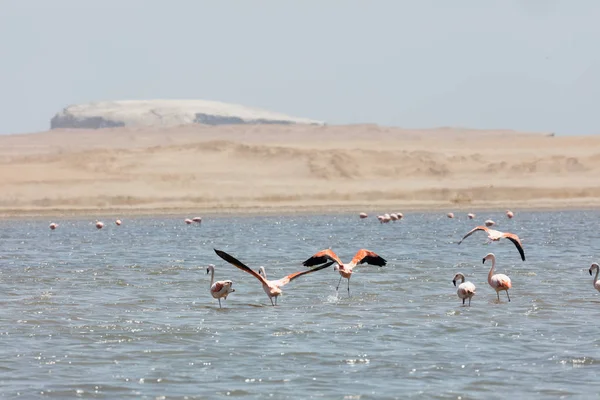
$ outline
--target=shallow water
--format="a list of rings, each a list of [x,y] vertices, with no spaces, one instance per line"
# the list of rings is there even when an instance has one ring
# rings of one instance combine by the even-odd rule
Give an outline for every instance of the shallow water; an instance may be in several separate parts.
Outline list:
[[[205,218],[202,225],[184,225],[182,218],[124,218],[121,227],[109,223],[100,231],[88,220],[61,221],[57,231],[48,230],[48,221],[0,221],[0,396],[34,398],[267,398],[280,399],[317,398],[375,399],[392,398],[493,399],[517,395],[529,398],[596,398],[600,392],[600,338],[598,334],[600,295],[594,290],[588,269],[600,246],[598,226],[600,211],[551,213],[523,212],[510,221],[501,213],[482,213],[473,222],[460,215],[451,220],[440,214],[407,213],[403,221],[381,225],[374,217],[360,221],[356,215],[285,217]],[[317,251],[330,247],[347,263],[359,248],[371,249],[389,261],[387,267],[360,266],[352,277],[350,298],[344,280],[336,297],[337,272],[331,268],[301,277],[288,285],[274,308],[256,279],[217,258],[212,248],[223,249],[255,269],[264,264],[271,280],[305,268],[300,263]],[[486,235],[479,231],[459,245],[455,243],[471,228],[489,217],[499,222],[497,228],[520,235],[528,259],[524,263],[509,240],[485,245]],[[494,251],[498,260],[497,271],[512,277],[511,303],[502,292],[500,304],[486,280],[489,266],[481,264],[486,253]],[[216,265],[215,279],[233,279],[236,292],[223,302],[222,310],[208,292],[207,262]],[[462,306],[451,280],[459,270],[478,287],[470,308]]]

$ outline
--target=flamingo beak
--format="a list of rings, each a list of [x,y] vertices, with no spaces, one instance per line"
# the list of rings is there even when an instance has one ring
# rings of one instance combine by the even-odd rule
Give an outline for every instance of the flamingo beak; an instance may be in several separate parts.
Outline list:
[[[207,274],[211,273],[210,272],[210,270],[208,267],[207,269]]]
[[[481,263],[485,264],[485,260],[487,259],[483,258],[483,262]]]
[[[592,274],[592,269],[589,269],[589,273],[591,277]]]
[[[456,281],[455,280],[451,281],[453,282],[454,286],[456,286]]]

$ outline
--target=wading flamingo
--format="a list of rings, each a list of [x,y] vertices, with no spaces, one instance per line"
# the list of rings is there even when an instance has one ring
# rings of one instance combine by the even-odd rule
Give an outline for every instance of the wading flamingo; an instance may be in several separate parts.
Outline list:
[[[115,222],[116,225],[119,226],[123,223],[122,222],[120,219],[117,219]]]
[[[475,218],[475,214],[471,213],[470,213],[468,214],[467,215],[468,219],[473,219]]]
[[[348,281],[348,294],[350,297],[350,290],[349,286],[351,277],[353,272],[353,268],[360,264],[366,263],[372,265],[382,266],[386,265],[387,261],[375,253],[365,249],[360,249],[355,255],[351,262],[345,265],[331,249],[326,249],[318,252],[302,263],[303,265],[308,267],[320,264],[330,260],[338,264],[334,268],[334,270],[338,271],[340,275],[340,279],[336,287],[336,291],[338,291],[342,278],[346,278]]]
[[[447,217],[450,218],[454,218],[454,214],[451,212],[449,213],[447,213]]]
[[[496,224],[495,223],[493,220],[489,219],[484,222],[487,227],[490,227]]]
[[[483,259],[483,264],[487,260],[491,260],[492,265],[488,274],[488,282],[491,287],[497,291],[498,301],[500,301],[499,294],[500,291],[506,291],[507,296],[510,303],[510,297],[508,291],[512,286],[511,280],[507,275],[503,274],[494,274],[494,270],[496,261],[495,255],[492,253],[488,253]]]
[[[600,282],[598,279],[599,272],[600,268],[598,264],[597,263],[593,263],[589,269],[589,272],[591,276],[592,274],[594,269],[596,270],[596,274],[593,281],[593,285],[596,290],[600,291]]]
[[[261,282],[263,289],[268,296],[273,306],[276,305],[278,296],[282,295],[281,287],[287,284],[293,280],[303,275],[321,270],[330,266],[334,263],[333,261],[318,267],[312,269],[290,274],[278,280],[270,281],[241,262],[232,256],[221,250],[214,249],[217,255],[227,262],[248,273],[254,276]],[[275,302],[273,302],[273,297],[275,298]]]
[[[104,225],[103,222],[99,221],[96,221],[95,225],[97,229],[102,229]]]
[[[230,280],[226,280],[214,282],[214,271],[215,267],[212,263],[207,266],[207,274],[211,272],[210,292],[213,298],[217,298],[219,302],[219,306],[221,309],[221,298],[226,299],[229,294],[236,291],[232,287],[233,282]]]
[[[513,242],[520,254],[523,261],[526,260],[523,248],[521,242],[519,238],[516,234],[508,233],[501,232],[497,230],[490,229],[484,226],[477,226],[467,233],[458,243],[460,245],[462,241],[471,235],[475,232],[480,230],[485,231],[488,235],[488,243],[494,241],[498,241],[502,238],[506,238]]]
[[[361,219],[364,219],[368,217],[368,214],[363,212],[362,211],[359,215],[360,220]]]
[[[506,210],[506,214],[507,218],[512,219],[514,217],[514,213],[512,211],[508,210]]]
[[[191,219],[185,219],[184,222],[189,225],[190,224],[193,222]]]
[[[58,226],[59,225],[55,223],[51,223],[49,226],[49,227],[51,230],[55,230]]]
[[[197,223],[201,223],[202,222],[202,218],[200,217],[196,217],[192,218],[192,221]]]
[[[470,307],[471,299],[475,294],[476,290],[475,285],[469,281],[465,282],[465,278],[463,274],[459,272],[455,274],[452,282],[456,287],[456,281],[461,278],[461,282],[457,290],[457,294],[460,299],[462,299],[462,303],[464,306],[466,298],[470,299],[468,304]]]

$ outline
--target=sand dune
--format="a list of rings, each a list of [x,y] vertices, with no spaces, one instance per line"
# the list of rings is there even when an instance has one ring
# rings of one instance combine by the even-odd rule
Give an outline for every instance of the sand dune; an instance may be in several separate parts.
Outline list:
[[[56,130],[34,134],[0,136],[0,213],[6,216],[40,214],[124,212],[129,214],[159,212],[276,212],[348,210],[380,211],[392,207],[396,210],[444,208],[450,210],[486,208],[593,207],[600,205],[600,186],[596,183],[600,168],[600,137],[552,137],[548,135],[502,131],[447,128],[424,130],[409,130],[371,125],[331,126],[240,125],[236,126],[184,126],[165,129],[145,128],[116,128],[100,130]]]

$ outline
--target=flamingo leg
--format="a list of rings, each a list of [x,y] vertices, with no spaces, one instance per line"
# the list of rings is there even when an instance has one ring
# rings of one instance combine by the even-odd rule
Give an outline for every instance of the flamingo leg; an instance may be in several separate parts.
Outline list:
[[[350,278],[348,278],[348,285],[347,287],[348,295],[350,298]]]
[[[510,303],[510,297],[508,293],[508,290],[506,290],[507,298],[508,296],[508,300]]]
[[[338,291],[342,278],[342,276],[340,276],[340,278],[336,287],[336,292]]]
[[[465,298],[462,299],[462,303],[464,306],[465,302]]]
[[[275,298],[275,305],[277,305],[278,296],[276,297]]]
[[[221,308],[222,308],[220,298],[218,298],[219,306]]]
[[[470,308],[471,303],[470,305],[471,301],[471,297],[469,297],[469,301],[468,305]]]
[[[273,301],[272,297],[269,297],[271,302],[274,307],[275,305],[273,302]]]

